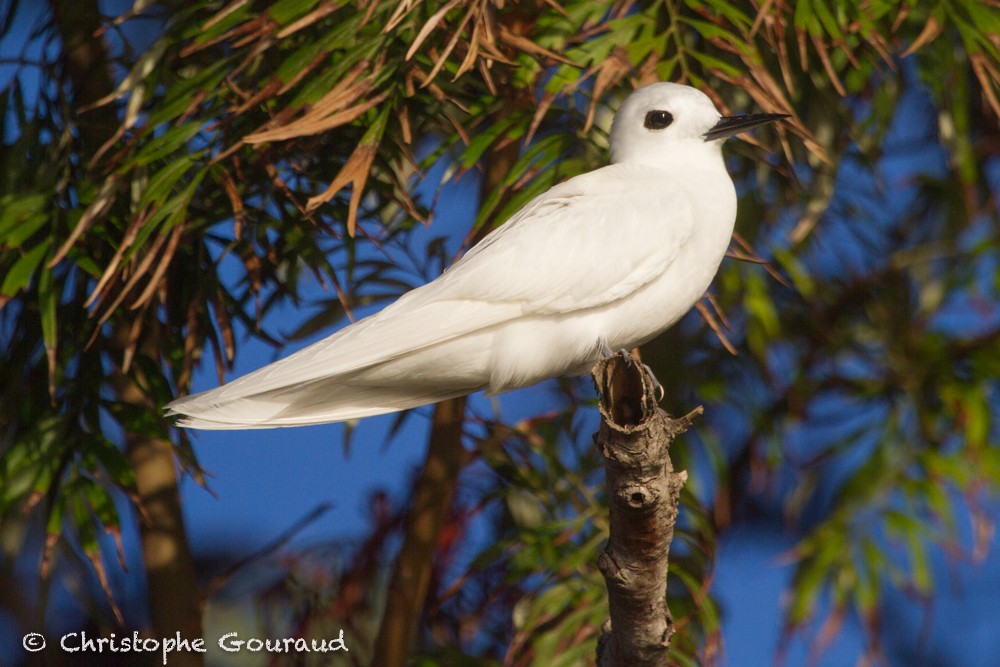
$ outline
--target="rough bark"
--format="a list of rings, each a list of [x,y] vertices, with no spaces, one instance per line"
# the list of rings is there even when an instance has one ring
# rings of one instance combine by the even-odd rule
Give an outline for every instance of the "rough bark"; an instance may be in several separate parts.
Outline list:
[[[151,625],[149,636],[162,638],[173,637],[179,632],[182,638],[192,640],[202,637],[202,600],[187,536],[178,487],[178,468],[173,444],[168,440],[147,434],[127,433],[125,453],[135,477],[140,540],[147,585],[147,595]],[[119,371],[114,371],[111,380],[121,401],[156,414],[160,411],[144,392]],[[200,667],[204,664],[203,653],[183,651],[171,655],[170,664],[179,667]]]
[[[135,473],[137,493],[140,499],[140,535],[147,582],[152,633],[153,637],[172,638],[179,632],[182,638],[192,640],[202,637],[201,608],[195,573],[189,550],[177,484],[177,475],[173,444],[166,440],[129,434],[127,438],[126,454]],[[182,651],[170,655],[170,665],[178,667],[199,667],[204,664],[202,653]]]
[[[670,442],[690,426],[692,418],[701,408],[680,419],[672,419],[657,407],[657,382],[637,358],[623,351],[599,362],[593,371],[603,421],[595,440],[604,456],[610,515],[610,534],[608,543],[598,562],[608,589],[610,620],[604,627],[598,644],[597,661],[599,667],[649,667],[666,665],[674,624],[666,600],[669,548],[678,511],[679,493],[688,476],[683,472],[674,472],[669,456]]]
[[[464,420],[465,398],[444,401],[437,406],[433,420],[427,456],[415,484],[411,507],[404,526],[404,541],[396,560],[388,589],[386,606],[375,648],[372,664],[381,667],[401,667],[406,664],[413,648],[431,577],[433,559],[440,531],[450,508],[459,474],[468,456],[461,440]]]

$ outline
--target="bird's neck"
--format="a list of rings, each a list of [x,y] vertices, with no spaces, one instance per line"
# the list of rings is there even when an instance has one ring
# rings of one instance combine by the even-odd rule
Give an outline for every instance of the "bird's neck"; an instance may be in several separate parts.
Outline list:
[[[612,163],[640,165],[677,173],[692,171],[707,172],[726,172],[720,145],[705,142],[700,139],[691,139],[690,143],[680,142],[670,150],[666,151],[654,145],[631,146],[621,155],[612,154]]]

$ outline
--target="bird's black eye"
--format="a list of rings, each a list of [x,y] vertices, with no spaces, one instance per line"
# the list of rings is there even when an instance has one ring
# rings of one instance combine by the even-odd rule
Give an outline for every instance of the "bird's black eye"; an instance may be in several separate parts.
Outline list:
[[[645,119],[644,126],[649,129],[654,130],[662,130],[669,126],[673,121],[673,117],[670,112],[663,110],[654,110],[647,113]]]

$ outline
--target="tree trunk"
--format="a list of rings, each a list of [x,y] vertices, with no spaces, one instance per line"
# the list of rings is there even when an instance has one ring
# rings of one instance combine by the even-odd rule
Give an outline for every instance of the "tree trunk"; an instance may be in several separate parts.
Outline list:
[[[380,667],[401,667],[406,664],[415,642],[431,576],[433,559],[440,531],[450,509],[458,477],[467,458],[462,439],[466,399],[462,397],[440,403],[435,410],[426,460],[415,484],[411,505],[404,527],[404,541],[396,560],[388,589],[385,611],[376,642],[372,665]]]
[[[129,434],[127,438],[126,455],[135,473],[137,493],[140,499],[140,535],[147,580],[148,598],[153,638],[175,638],[178,632],[183,639],[191,641],[202,637],[200,596],[186,535],[177,484],[177,470],[172,443],[167,440]],[[182,667],[198,667],[204,663],[201,653],[180,651],[170,655],[170,665]]]
[[[63,43],[64,60],[73,91],[73,104],[74,110],[89,106],[112,92],[114,87],[109,65],[106,42],[95,34],[101,26],[101,19],[97,0],[49,0],[49,6]],[[89,157],[97,151],[114,133],[117,123],[117,115],[105,109],[97,109],[73,116],[73,121],[78,127],[82,153]]]
[[[147,584],[147,597],[152,628],[149,636],[162,639],[173,638],[179,633],[182,639],[192,641],[202,637],[202,608],[200,591],[188,542],[178,488],[178,468],[173,444],[169,440],[148,434],[127,433],[125,453],[135,476],[140,538]],[[119,401],[158,414],[160,409],[126,376],[116,369],[111,378]],[[194,651],[173,653],[169,664],[181,667],[199,667],[204,664],[203,655]],[[119,333],[118,340],[125,334]]]
[[[610,515],[610,534],[607,546],[597,562],[608,588],[610,622],[606,624],[598,643],[597,660],[598,667],[665,667],[674,625],[666,600],[669,549],[677,516],[680,491],[687,478],[686,472],[675,473],[669,457],[669,444],[690,426],[692,417],[701,412],[700,408],[683,418],[674,420],[657,407],[656,380],[636,358],[623,351],[599,362],[592,372],[598,392],[602,423],[597,436],[597,444],[604,456]]]
[[[412,505],[405,524],[404,541],[396,561],[389,587],[386,608],[375,644],[375,657],[371,665],[379,667],[404,667],[415,643],[432,570],[434,551],[440,530],[449,510],[458,478],[467,456],[461,440],[466,397],[441,402],[435,409],[427,456],[414,488]],[[512,142],[500,149],[487,154],[480,191],[480,201],[501,185],[519,155],[519,144]],[[478,235],[487,233],[490,227],[483,226]],[[476,241],[477,234],[469,237],[470,243]]]

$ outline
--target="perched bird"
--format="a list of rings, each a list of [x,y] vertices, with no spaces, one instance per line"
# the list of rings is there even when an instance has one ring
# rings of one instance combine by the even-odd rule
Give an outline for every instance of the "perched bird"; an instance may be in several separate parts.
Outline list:
[[[611,164],[561,183],[534,199],[435,280],[408,293],[389,306],[288,357],[213,390],[181,398],[166,407],[179,426],[207,429],[247,429],[335,422],[401,410],[483,390],[495,394],[565,374],[586,372],[612,349],[629,348],[648,341],[680,319],[707,290],[731,241],[738,199],[720,150],[725,138],[784,117],[778,113],[722,117],[706,95],[691,87],[661,82],[633,91],[616,112],[610,134]]]

